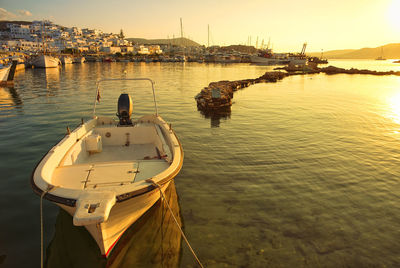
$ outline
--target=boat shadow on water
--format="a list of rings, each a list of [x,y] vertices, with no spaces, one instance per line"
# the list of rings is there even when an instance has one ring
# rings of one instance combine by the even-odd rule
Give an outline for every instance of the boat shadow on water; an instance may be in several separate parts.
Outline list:
[[[57,217],[54,236],[47,249],[46,260],[45,267],[136,267],[178,267],[180,262],[181,254],[181,233],[165,203],[160,198],[151,208],[125,232],[116,245],[111,254],[107,259],[103,257],[94,239],[83,226],[73,226],[73,217],[61,208]],[[164,194],[168,202],[180,225],[182,225],[182,221],[174,182],[172,181]]]

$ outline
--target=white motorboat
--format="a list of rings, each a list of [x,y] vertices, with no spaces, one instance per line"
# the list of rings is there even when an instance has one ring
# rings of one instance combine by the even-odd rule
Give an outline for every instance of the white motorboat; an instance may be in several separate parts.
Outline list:
[[[0,64],[0,85],[4,85],[11,84],[13,83],[14,75],[16,70],[17,62],[18,64],[17,60],[12,60],[10,64],[10,62],[7,64],[6,65]],[[12,57],[6,57],[8,58],[4,58],[0,59],[1,61],[5,59],[10,60],[8,59],[12,59]]]
[[[81,57],[77,56],[79,57],[74,57],[72,60],[73,63],[84,63],[85,61],[85,57]]]
[[[11,67],[11,65],[6,66],[0,65],[0,82],[5,83],[3,82],[7,82]]]
[[[61,63],[59,59],[51,56],[49,55],[41,54],[32,60],[32,65],[33,65],[38,68],[53,68],[58,67]]]
[[[73,61],[72,57],[67,56],[63,56],[62,58],[61,56],[61,63],[65,65],[66,64],[72,64],[73,62]]]
[[[141,80],[150,81],[153,93],[155,113],[143,116],[135,120],[131,119],[132,107],[132,102],[129,94],[121,94],[118,100],[118,120],[108,117],[96,116],[96,100],[94,106],[93,118],[77,127],[74,131],[70,132],[44,156],[35,169],[31,178],[31,184],[34,191],[48,200],[55,203],[72,215],[74,226],[85,226],[97,243],[103,256],[108,256],[115,245],[126,229],[148,210],[160,197],[160,191],[164,191],[181,169],[183,161],[183,152],[180,142],[171,127],[158,115],[153,81],[147,78],[138,78],[134,79],[107,79],[99,80],[97,84],[96,99],[99,97],[99,88],[102,81],[130,80]]]

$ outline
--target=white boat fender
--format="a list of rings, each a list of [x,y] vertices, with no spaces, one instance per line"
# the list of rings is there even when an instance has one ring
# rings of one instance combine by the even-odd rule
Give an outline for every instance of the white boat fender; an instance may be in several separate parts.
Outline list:
[[[112,207],[113,207],[116,202],[116,196],[115,192],[111,191],[86,191],[80,195],[76,203],[76,209],[75,213],[73,217],[73,224],[76,226],[80,226],[101,223],[107,221]]]

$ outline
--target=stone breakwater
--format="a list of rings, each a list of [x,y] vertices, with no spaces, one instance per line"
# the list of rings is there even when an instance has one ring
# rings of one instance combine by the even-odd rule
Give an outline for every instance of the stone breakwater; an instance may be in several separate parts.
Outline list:
[[[291,74],[287,73],[278,71],[268,72],[258,78],[254,79],[248,79],[232,81],[225,81],[212,82],[206,87],[202,89],[200,93],[195,96],[197,103],[198,108],[203,111],[209,111],[221,109],[226,108],[231,106],[232,104],[233,93],[238,90],[248,87],[253,84],[259,83],[272,82],[276,82]]]
[[[248,87],[253,84],[260,83],[276,82],[288,76],[295,75],[324,73],[329,75],[338,74],[353,74],[376,75],[393,75],[400,76],[400,71],[377,71],[362,69],[354,69],[356,68],[347,69],[331,66],[320,68],[313,66],[298,66],[294,68],[291,66],[276,68],[276,70],[284,70],[287,72],[275,71],[267,72],[263,75],[255,79],[248,79],[232,81],[223,80],[225,81],[212,82],[206,87],[201,90],[195,97],[198,109],[204,112],[210,112],[217,111],[222,109],[229,108],[232,104],[233,93],[240,89]]]

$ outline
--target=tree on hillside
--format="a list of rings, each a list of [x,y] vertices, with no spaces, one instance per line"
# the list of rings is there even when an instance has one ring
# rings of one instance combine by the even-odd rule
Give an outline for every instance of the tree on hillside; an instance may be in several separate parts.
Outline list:
[[[122,28],[120,31],[119,37],[120,39],[124,39],[125,38]]]

